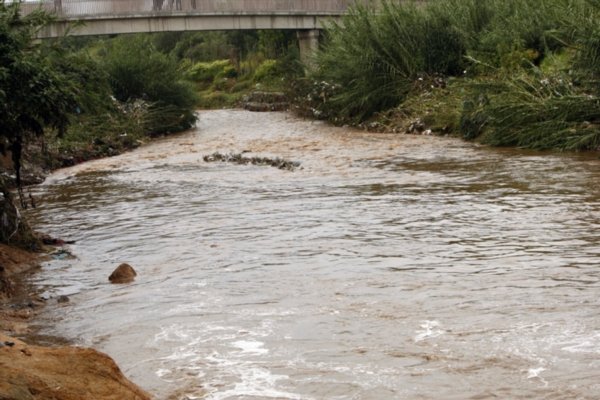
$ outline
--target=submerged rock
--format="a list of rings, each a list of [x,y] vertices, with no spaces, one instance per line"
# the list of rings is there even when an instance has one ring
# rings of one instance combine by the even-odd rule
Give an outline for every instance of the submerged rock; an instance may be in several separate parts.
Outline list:
[[[70,301],[69,297],[65,295],[62,295],[57,297],[57,302],[60,303],[66,303],[70,302]]]
[[[109,277],[109,282],[116,284],[125,283],[129,283],[133,281],[137,275],[134,269],[130,265],[126,263],[122,263],[115,269]]]

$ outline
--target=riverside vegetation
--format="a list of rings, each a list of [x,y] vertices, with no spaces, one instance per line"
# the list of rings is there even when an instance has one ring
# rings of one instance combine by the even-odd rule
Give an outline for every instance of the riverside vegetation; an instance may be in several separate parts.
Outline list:
[[[600,0],[441,0],[443,1],[397,3],[385,0],[379,9],[356,7],[338,24],[331,24],[326,33],[326,40],[316,59],[317,68],[311,79],[300,84],[299,96],[305,103],[304,111],[339,124],[360,124],[379,130],[412,130],[455,135],[497,146],[516,146],[535,149],[596,150],[600,149],[600,104],[598,78],[600,71]]]

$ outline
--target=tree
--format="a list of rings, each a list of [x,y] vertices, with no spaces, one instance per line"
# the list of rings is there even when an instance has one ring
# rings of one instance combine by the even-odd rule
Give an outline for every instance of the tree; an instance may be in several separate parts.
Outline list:
[[[51,16],[41,10],[37,10],[25,16],[20,14],[20,2],[10,2],[0,0],[0,151],[6,156],[10,150],[22,206],[26,207],[21,188],[21,157],[23,147],[30,138],[43,135],[46,129],[55,129],[61,132],[65,130],[69,121],[68,115],[76,106],[76,91],[73,85],[61,71],[54,67],[49,56],[58,49],[53,43],[36,41],[36,33],[45,25],[51,21]],[[0,182],[0,191],[4,196],[3,213],[1,230],[7,228],[6,220],[10,207],[14,208],[6,182]],[[5,240],[7,235],[1,235],[0,239]],[[19,214],[14,210],[15,218]]]

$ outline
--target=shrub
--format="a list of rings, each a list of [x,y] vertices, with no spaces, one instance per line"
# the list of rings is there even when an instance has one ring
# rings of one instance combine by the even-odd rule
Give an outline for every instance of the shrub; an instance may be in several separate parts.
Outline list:
[[[267,59],[262,62],[256,69],[254,73],[254,81],[259,82],[271,80],[277,77],[279,71],[278,68],[278,62],[275,60]]]
[[[108,72],[114,95],[120,102],[126,102],[138,99],[144,100],[150,104],[149,110],[151,114],[147,127],[148,133],[157,134],[179,131],[190,127],[196,122],[195,109],[197,101],[197,96],[189,83],[185,81],[176,61],[168,56],[155,50],[147,37],[137,36],[132,38],[117,38],[108,45],[104,62],[104,66]],[[164,116],[159,115],[164,112]]]
[[[238,74],[233,65],[232,65],[230,60],[217,60],[210,62],[199,62],[192,65],[188,72],[188,76],[193,80],[198,82],[211,83],[217,76],[221,75],[221,77],[234,77]]]

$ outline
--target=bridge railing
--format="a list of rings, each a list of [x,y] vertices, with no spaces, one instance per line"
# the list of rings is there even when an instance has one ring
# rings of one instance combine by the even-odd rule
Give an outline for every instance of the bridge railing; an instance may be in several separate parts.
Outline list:
[[[177,14],[271,14],[284,13],[288,14],[333,15],[343,14],[352,4],[361,3],[369,3],[369,0],[41,0],[37,1],[26,1],[21,4],[22,12],[27,13],[40,7],[47,11],[57,13],[60,17],[69,18],[104,16],[119,16]]]

